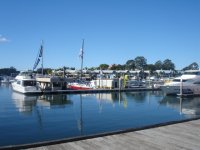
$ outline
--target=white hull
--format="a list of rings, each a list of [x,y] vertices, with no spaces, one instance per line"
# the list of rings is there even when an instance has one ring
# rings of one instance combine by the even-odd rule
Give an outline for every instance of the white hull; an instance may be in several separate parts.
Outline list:
[[[160,87],[163,92],[167,95],[175,95],[180,94],[180,86],[178,85],[174,86],[176,85],[172,86],[173,85],[169,86],[165,85]],[[200,86],[196,85],[197,86],[193,85],[184,85],[183,83],[182,89],[182,93],[185,94],[190,94],[188,93],[192,94],[190,93],[197,95],[199,95],[200,93]]]
[[[17,76],[16,77],[14,82],[12,82],[12,89],[17,92],[25,94],[34,93],[40,93],[41,91],[36,82],[36,80],[37,79],[33,78],[32,74],[23,73],[23,72]]]
[[[164,85],[160,86],[161,90],[167,95],[176,95],[181,93],[184,94],[189,94],[200,95],[200,71],[198,70],[190,70],[192,71],[187,71],[180,77],[174,78],[171,83],[167,83]],[[182,92],[180,91],[180,87],[182,87]]]
[[[27,86],[25,87],[16,83],[17,82],[13,82],[12,85],[13,90],[20,93],[26,94],[30,93],[28,94],[35,93],[41,93],[41,91],[38,87],[34,86]]]

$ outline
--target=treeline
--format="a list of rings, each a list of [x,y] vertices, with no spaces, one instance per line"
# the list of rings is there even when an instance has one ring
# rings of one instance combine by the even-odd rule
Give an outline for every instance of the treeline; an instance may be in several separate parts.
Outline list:
[[[156,70],[170,70],[175,71],[175,65],[170,59],[166,59],[163,61],[159,60],[157,61],[153,64],[147,64],[147,59],[142,56],[139,56],[134,59],[129,60],[124,64],[111,64],[113,65],[105,64],[101,64],[97,67],[89,67],[91,68],[86,67],[83,69],[90,70],[97,70],[95,69],[102,70],[149,70],[152,72],[154,72]],[[13,67],[9,67],[11,68],[4,68],[0,69],[0,75],[5,75],[12,76],[13,74],[17,74],[20,72]],[[55,69],[49,68],[44,68],[43,73],[46,74],[51,74],[54,69],[56,71],[61,70],[67,70],[65,69],[75,70],[75,68],[73,67],[67,67],[63,66],[65,67]],[[198,70],[199,68],[199,66],[195,61],[187,66],[181,69],[182,71],[189,70]],[[40,73],[42,72],[41,68],[37,68],[39,69],[35,70],[35,73]]]
[[[0,75],[3,76],[15,76],[20,72],[15,69],[17,68],[11,67],[9,68],[0,68]]]
[[[142,56],[139,56],[134,59],[129,60],[124,64],[114,64],[110,65],[106,64],[100,64],[98,67],[86,68],[92,70],[96,69],[109,70],[142,70],[150,70],[152,72],[156,70],[171,70],[175,71],[175,65],[170,59],[166,59],[163,61],[159,60],[153,64],[147,64],[147,59]],[[193,63],[181,69],[182,70],[198,70],[199,68],[198,64],[195,62],[193,62]]]

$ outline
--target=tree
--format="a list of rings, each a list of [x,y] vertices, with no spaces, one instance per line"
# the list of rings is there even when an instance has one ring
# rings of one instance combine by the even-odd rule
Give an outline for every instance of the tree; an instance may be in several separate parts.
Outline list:
[[[121,65],[120,64],[116,65],[116,70],[125,70],[125,65]]]
[[[142,56],[139,56],[134,59],[135,63],[135,65],[136,69],[143,70],[144,68],[147,64],[147,60]]]
[[[98,67],[91,67],[87,69],[93,71],[99,69]]]
[[[161,70],[162,68],[162,66],[163,64],[161,60],[160,60],[156,62],[155,65],[155,69],[157,70]]]
[[[50,68],[43,68],[43,73],[45,74],[49,74],[50,73],[51,74],[52,73],[52,69]],[[38,68],[36,72],[38,73],[42,73],[42,68]],[[63,70],[63,68],[60,68],[60,70]]]
[[[156,69],[156,66],[153,64],[147,64],[145,68],[146,70],[150,70],[150,73],[153,74],[153,73]]]
[[[182,69],[183,71],[188,70],[198,70],[199,68],[198,64],[195,62],[193,62],[193,63],[186,67]]]
[[[121,64],[116,65],[118,64],[113,64],[110,68],[110,70],[124,70],[125,69],[125,65],[119,65]]]
[[[167,59],[163,61],[162,69],[165,70],[175,70],[175,66],[173,62],[171,60]]]
[[[14,74],[18,74],[20,72],[18,71],[13,67],[9,67],[11,68],[1,68],[0,71],[0,75],[4,75],[11,76]]]
[[[125,68],[129,70],[134,70],[135,68],[135,61],[133,60],[128,60],[125,65]]]
[[[103,70],[107,70],[109,67],[109,65],[107,64],[101,64],[100,63],[99,68]]]

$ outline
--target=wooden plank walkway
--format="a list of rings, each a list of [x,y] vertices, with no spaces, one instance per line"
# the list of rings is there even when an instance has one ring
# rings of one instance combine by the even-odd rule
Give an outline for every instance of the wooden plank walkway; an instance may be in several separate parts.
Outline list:
[[[125,133],[108,136],[100,137],[96,138],[77,141],[54,145],[45,146],[34,148],[30,148],[30,150],[86,150],[164,150],[162,149],[169,150],[184,150],[199,150],[200,148],[200,120],[194,120],[196,121],[192,121],[175,124],[149,129],[132,132]]]

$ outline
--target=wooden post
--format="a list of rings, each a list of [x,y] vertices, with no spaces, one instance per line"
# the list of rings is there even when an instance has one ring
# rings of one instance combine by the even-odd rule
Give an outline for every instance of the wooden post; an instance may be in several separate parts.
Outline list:
[[[119,79],[119,91],[121,91],[121,76]]]

